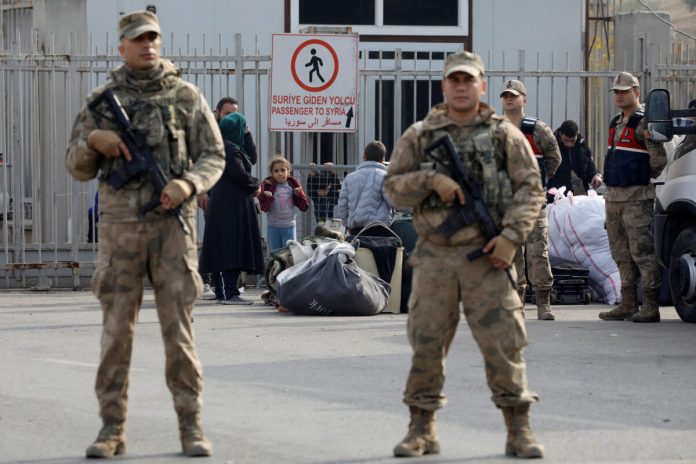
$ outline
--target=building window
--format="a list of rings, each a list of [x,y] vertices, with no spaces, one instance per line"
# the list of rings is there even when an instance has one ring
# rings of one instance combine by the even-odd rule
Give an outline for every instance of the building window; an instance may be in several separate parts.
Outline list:
[[[383,0],[383,19],[384,25],[397,26],[458,26],[458,0],[429,0],[426,4],[421,0]]]
[[[431,107],[443,101],[443,97],[441,89],[441,81],[437,80],[428,81],[424,80],[403,80],[401,84],[401,132],[405,131],[414,122],[424,119]],[[375,125],[374,130],[375,138],[383,142],[387,148],[388,158],[392,152],[396,141],[394,137],[394,100],[395,96],[394,87],[394,81],[385,80],[380,83],[375,81]]]
[[[376,20],[375,15],[375,0],[352,0],[349,2],[342,0],[299,0],[299,18],[301,24],[324,25],[374,25]]]
[[[308,26],[351,26],[354,33],[369,35],[434,36],[447,36],[460,37],[469,35],[469,21],[471,0],[416,0],[290,0],[290,32],[298,32]]]

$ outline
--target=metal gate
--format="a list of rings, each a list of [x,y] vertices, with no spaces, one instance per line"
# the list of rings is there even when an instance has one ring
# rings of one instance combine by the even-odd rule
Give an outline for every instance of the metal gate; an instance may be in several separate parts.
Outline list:
[[[64,168],[64,157],[72,123],[90,90],[106,82],[110,71],[122,62],[113,50],[101,50],[90,41],[86,52],[80,51],[73,36],[64,51],[51,46],[39,49],[37,36],[24,37],[19,27],[9,43],[0,47],[0,288],[77,288],[88,284],[96,258],[95,226],[93,217],[96,181],[81,183],[73,181]],[[440,89],[443,62],[448,52],[395,50],[360,52],[360,96],[357,134],[314,134],[272,133],[267,130],[267,103],[270,56],[243,52],[239,34],[228,44],[220,35],[212,48],[205,45],[203,50],[170,50],[164,45],[162,53],[180,68],[184,79],[198,86],[212,106],[223,96],[235,95],[252,129],[261,156],[255,174],[265,178],[269,158],[280,152],[294,164],[303,182],[310,163],[334,162],[342,176],[361,160],[361,148],[372,139],[382,139],[390,149],[406,127],[426,114],[427,110],[442,99]],[[530,91],[527,113],[538,116],[555,129],[564,119],[576,119],[601,162],[609,118],[615,112],[609,90],[615,71],[582,71],[577,56],[547,57],[522,51],[511,57],[482,54],[487,66],[488,91],[485,99],[500,110],[498,95],[503,82],[511,77],[524,80]],[[651,85],[670,88],[679,106],[695,96],[696,65],[663,59],[637,72],[644,89]],[[307,235],[314,224],[310,214],[299,217],[298,236]],[[201,213],[198,228],[204,227]]]

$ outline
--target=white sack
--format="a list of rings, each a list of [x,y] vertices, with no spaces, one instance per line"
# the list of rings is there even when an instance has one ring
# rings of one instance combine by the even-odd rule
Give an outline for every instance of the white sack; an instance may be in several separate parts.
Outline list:
[[[605,216],[604,198],[597,195],[592,189],[588,196],[572,196],[564,197],[562,192],[556,196],[554,203],[548,205],[547,210],[549,225],[549,254],[561,258],[577,263],[589,269],[591,279],[602,291],[604,301],[610,304],[617,304],[620,300],[620,278],[617,266],[611,256],[607,234],[604,228]]]

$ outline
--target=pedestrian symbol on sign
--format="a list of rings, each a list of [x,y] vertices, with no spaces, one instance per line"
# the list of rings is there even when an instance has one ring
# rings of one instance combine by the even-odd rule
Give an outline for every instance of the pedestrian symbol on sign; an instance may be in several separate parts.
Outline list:
[[[291,72],[295,83],[308,92],[321,92],[327,89],[335,82],[338,75],[339,67],[339,61],[336,52],[330,44],[323,40],[319,39],[309,39],[300,44],[295,50],[290,61]],[[308,74],[305,74],[303,70],[310,67]],[[309,48],[309,55],[305,52]],[[322,55],[324,59],[320,58]]]
[[[310,52],[312,56],[309,62],[305,64],[305,67],[313,66],[309,73],[309,82],[311,83],[313,80],[312,76],[314,72],[323,84],[325,82],[323,78],[320,73],[319,66],[323,66],[323,62],[320,57],[316,56],[316,49],[312,48]]]

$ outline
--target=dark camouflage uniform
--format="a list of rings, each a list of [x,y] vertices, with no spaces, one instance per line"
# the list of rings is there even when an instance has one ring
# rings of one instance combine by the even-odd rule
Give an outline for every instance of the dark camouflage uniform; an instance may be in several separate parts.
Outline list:
[[[413,351],[412,365],[404,394],[404,402],[410,406],[432,411],[444,406],[446,400],[443,394],[445,357],[453,338],[460,318],[459,303],[463,303],[465,317],[485,360],[486,374],[494,403],[500,407],[531,403],[539,397],[528,389],[522,349],[527,344],[527,335],[521,311],[522,304],[504,272],[495,268],[487,256],[471,262],[466,258],[467,253],[482,246],[486,240],[478,225],[465,226],[447,240],[435,230],[454,210],[451,205],[428,206],[433,196],[431,180],[432,170],[422,169],[421,163],[425,161],[423,149],[439,132],[447,131],[460,150],[482,126],[497,126],[495,138],[507,155],[498,175],[511,193],[505,205],[491,210],[503,236],[520,245],[525,241],[544,200],[537,163],[521,132],[509,123],[502,122],[487,105],[481,104],[479,115],[469,125],[459,126],[447,116],[445,104],[434,107],[425,119],[407,129],[395,147],[385,181],[385,188],[395,206],[415,208],[413,223],[419,235],[419,240],[409,260],[414,268],[412,293],[409,302],[408,335]]]
[[[656,295],[661,284],[661,276],[655,253],[652,226],[655,192],[655,185],[651,183],[644,186],[614,187],[607,186],[605,195],[606,227],[612,256],[619,270],[623,295],[627,291],[635,292],[640,278],[642,278],[644,291]],[[646,127],[646,119],[642,118],[635,131],[637,141],[645,144],[650,156],[650,176],[654,178],[658,177],[667,163],[667,156],[663,145],[644,138],[642,134]],[[621,116],[617,124],[614,143],[623,131],[629,119]]]
[[[527,277],[525,273],[525,255],[528,277],[535,290],[552,290],[553,277],[549,261],[548,248],[548,224],[546,203],[544,203],[536,220],[533,229],[526,241],[515,255],[514,264],[518,277],[518,293],[523,296],[527,285]],[[561,162],[561,156],[557,141],[551,129],[543,122],[537,119],[534,129],[533,138],[535,143],[543,154],[548,178],[553,177]]]
[[[192,233],[186,236],[177,220],[160,207],[140,218],[139,209],[153,197],[153,188],[145,177],[133,180],[117,191],[104,182],[108,173],[123,163],[123,158],[107,158],[87,146],[86,138],[93,129],[116,130],[113,124],[83,107],[76,120],[66,158],[66,166],[76,180],[87,181],[99,175],[100,237],[97,265],[92,282],[94,293],[101,302],[103,313],[103,329],[101,341],[101,358],[96,381],[96,391],[100,406],[100,415],[107,421],[123,422],[126,418],[130,362],[134,329],[143,294],[143,281],[146,275],[153,285],[165,348],[167,384],[174,398],[175,408],[179,414],[197,413],[200,406],[202,386],[202,370],[195,350],[191,320],[193,303],[203,288],[197,269],[195,213],[195,195],[182,203],[181,212]],[[112,72],[112,80],[105,87],[112,88],[136,127],[147,135],[147,142],[167,176],[187,179],[195,188],[195,194],[207,191],[221,175],[225,160],[221,137],[212,113],[196,87],[181,80],[177,69],[168,60],[161,60],[161,65],[150,71],[133,71],[124,65]],[[100,87],[88,98],[89,102],[105,89]]]

